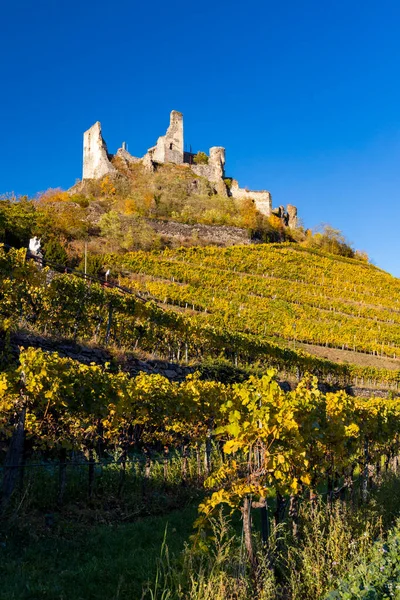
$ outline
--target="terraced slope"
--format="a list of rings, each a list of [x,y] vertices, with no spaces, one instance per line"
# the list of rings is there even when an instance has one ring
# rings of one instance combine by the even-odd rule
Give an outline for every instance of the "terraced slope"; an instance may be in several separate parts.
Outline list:
[[[106,261],[120,270],[129,286],[147,293],[164,305],[177,306],[200,313],[205,321],[218,328],[270,338],[283,345],[294,346],[301,343],[353,351],[356,363],[356,351],[396,359],[400,354],[400,280],[367,263],[310,250],[294,244],[270,244],[250,247],[239,246],[227,248],[192,248],[166,251],[159,253],[130,253],[124,256],[109,256]]]
[[[252,247],[196,248],[158,253],[137,253],[104,257],[104,264],[110,266],[114,275],[119,272],[121,287],[110,288],[105,282],[87,281],[72,274],[49,272],[48,268],[41,270],[24,256],[26,252],[0,249],[0,327],[9,332],[27,328],[32,333],[117,348],[119,352],[140,351],[142,356],[194,364],[221,357],[240,366],[257,365],[261,368],[275,367],[283,377],[299,378],[306,372],[312,372],[322,380],[337,385],[371,386],[398,389],[400,384],[399,280],[368,264],[310,251],[294,245],[265,245]]]

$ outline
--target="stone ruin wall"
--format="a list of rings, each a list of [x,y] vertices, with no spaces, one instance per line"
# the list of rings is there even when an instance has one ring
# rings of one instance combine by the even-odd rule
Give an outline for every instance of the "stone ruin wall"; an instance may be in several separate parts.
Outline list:
[[[165,135],[159,137],[155,146],[149,149],[143,158],[138,158],[131,155],[126,149],[125,142],[118,150],[115,156],[121,159],[127,166],[131,163],[141,162],[147,171],[154,171],[157,164],[170,163],[185,165],[192,170],[194,174],[205,178],[212,184],[214,192],[222,196],[230,196],[236,199],[252,199],[260,213],[268,217],[275,213],[290,227],[297,227],[297,208],[289,204],[286,213],[283,207],[273,211],[271,194],[267,191],[254,191],[239,187],[239,182],[233,179],[230,188],[225,183],[225,149],[221,147],[214,147],[210,148],[207,164],[192,164],[193,154],[184,152],[183,114],[177,111],[172,111],[170,115],[170,123]],[[112,156],[108,153],[106,144],[102,136],[100,122],[96,122],[93,126],[84,133],[83,170],[83,179],[99,179],[108,174],[117,173],[111,162]],[[184,161],[190,160],[190,164]]]
[[[298,214],[297,207],[293,205],[289,204],[287,206],[287,217],[288,221],[287,224],[290,228],[294,228],[298,227]]]
[[[238,199],[244,199],[248,198],[253,199],[256,206],[260,213],[268,217],[272,215],[272,197],[269,191],[253,191],[239,187],[238,181],[233,179],[231,184],[230,191],[233,198]]]
[[[216,193],[222,196],[227,196],[228,194],[227,188],[224,179],[225,171],[224,173],[225,159],[225,148],[221,147],[212,147],[209,151],[209,159],[207,164],[191,164],[190,167],[194,173],[207,179],[210,183],[214,184],[214,189]]]
[[[148,150],[151,160],[157,163],[169,163],[182,164],[184,160],[183,115],[177,111],[172,111],[170,115],[170,124],[165,135],[158,138],[156,145]]]
[[[110,173],[114,173],[115,169],[110,162],[106,144],[102,136],[101,129],[101,125],[98,120],[95,124],[84,133],[83,164],[83,179],[99,179]]]
[[[137,163],[143,161],[140,158],[132,156],[126,149],[124,145],[126,143],[123,143],[123,146],[116,151],[118,152],[114,155],[119,158],[127,165]]]

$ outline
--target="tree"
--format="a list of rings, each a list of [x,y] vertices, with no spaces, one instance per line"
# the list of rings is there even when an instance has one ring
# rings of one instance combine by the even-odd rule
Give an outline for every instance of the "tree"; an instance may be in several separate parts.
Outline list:
[[[305,245],[312,248],[317,248],[330,253],[352,258],[355,256],[355,252],[346,239],[340,230],[334,228],[327,224],[326,224],[316,230],[312,235],[307,235]]]
[[[116,211],[112,210],[102,215],[99,222],[101,233],[107,240],[120,248],[130,251],[137,249],[143,249],[148,250],[152,248],[160,246],[160,238],[148,224],[141,219],[134,216],[126,215],[122,215]]]
[[[18,198],[13,198],[0,201],[0,240],[12,246],[19,247],[27,247],[29,240],[32,236],[32,232],[35,227],[36,221],[36,213],[34,204],[25,197]]]

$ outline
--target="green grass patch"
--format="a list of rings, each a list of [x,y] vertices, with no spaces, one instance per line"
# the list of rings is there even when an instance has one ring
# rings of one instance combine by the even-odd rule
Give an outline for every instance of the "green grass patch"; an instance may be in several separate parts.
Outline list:
[[[76,523],[58,521],[50,532],[43,528],[28,526],[0,534],[0,600],[125,600],[140,600],[145,583],[154,579],[157,561],[167,526],[167,544],[172,553],[179,554],[191,533],[198,509],[192,506],[163,516],[146,518],[133,523],[113,525],[99,525],[89,528]]]

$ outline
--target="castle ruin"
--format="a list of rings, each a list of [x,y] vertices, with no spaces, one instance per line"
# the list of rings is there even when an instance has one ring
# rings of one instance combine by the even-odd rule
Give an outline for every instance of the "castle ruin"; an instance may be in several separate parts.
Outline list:
[[[125,141],[115,154],[122,159],[126,164],[141,162],[147,170],[152,171],[156,170],[158,164],[172,163],[190,168],[196,175],[206,178],[212,185],[215,193],[225,196],[230,196],[236,199],[251,199],[259,212],[268,217],[275,213],[290,227],[297,227],[297,208],[288,204],[286,212],[283,206],[274,211],[272,207],[272,198],[269,191],[254,191],[239,187],[238,181],[225,176],[225,148],[216,146],[211,147],[204,163],[196,163],[196,154],[184,151],[183,113],[173,110],[170,115],[170,124],[165,134],[159,137],[155,145],[149,149],[142,158],[134,157],[127,151]],[[93,126],[84,133],[83,156],[83,180],[92,179],[99,179],[106,175],[117,173],[112,161],[113,155],[108,153],[107,147],[102,135],[100,122],[96,122]]]

